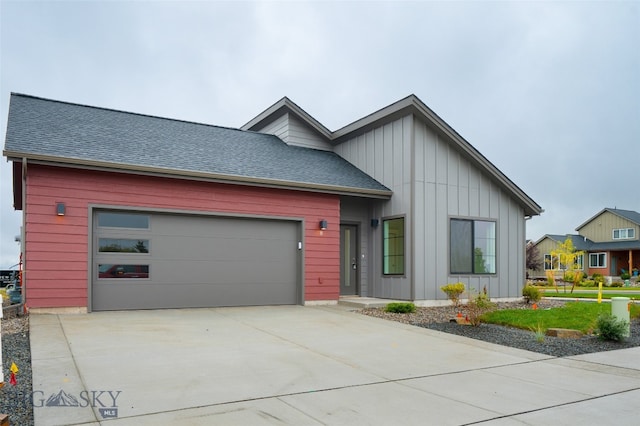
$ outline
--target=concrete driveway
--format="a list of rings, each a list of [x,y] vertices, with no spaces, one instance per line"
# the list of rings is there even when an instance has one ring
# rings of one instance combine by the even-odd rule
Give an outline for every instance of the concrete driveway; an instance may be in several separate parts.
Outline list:
[[[36,425],[106,424],[111,425],[266,425],[289,424],[293,425],[420,424],[455,425],[470,424],[513,425],[638,424],[637,402],[640,398],[640,348],[559,359],[356,314],[343,307],[265,307],[106,312],[77,315],[33,315],[30,319],[34,398]]]

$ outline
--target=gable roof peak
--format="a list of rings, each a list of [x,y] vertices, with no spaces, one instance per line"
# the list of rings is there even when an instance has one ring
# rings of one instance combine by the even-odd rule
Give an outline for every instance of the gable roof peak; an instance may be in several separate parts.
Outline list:
[[[616,215],[632,222],[640,226],[640,213],[632,210],[626,210],[614,208],[605,207],[600,211],[596,214],[577,227],[576,232],[591,222],[596,218],[606,212]]]
[[[568,238],[572,243],[575,249],[580,250],[586,250],[593,245],[593,242],[585,236],[577,234],[546,234],[534,243],[537,245],[545,239],[548,238],[557,243],[564,243]]]
[[[612,213],[622,217],[636,224],[640,225],[640,213],[636,211],[630,210],[626,210],[614,208],[606,208],[606,210]]]
[[[284,96],[248,122],[239,128],[242,130],[258,131],[270,122],[287,113],[293,114],[312,128],[329,141],[332,137],[332,132],[289,98]]]

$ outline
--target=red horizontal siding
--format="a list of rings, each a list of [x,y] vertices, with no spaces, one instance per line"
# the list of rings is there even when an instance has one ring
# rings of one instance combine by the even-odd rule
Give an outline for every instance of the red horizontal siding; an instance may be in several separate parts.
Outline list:
[[[305,300],[337,299],[339,295],[339,197],[334,195],[182,180],[30,165],[27,176],[27,206],[25,214],[25,231],[27,304],[31,307],[56,307],[87,306],[89,215],[89,205],[103,205],[153,209],[166,209],[236,214],[277,216],[304,219],[305,274],[304,278]],[[55,204],[62,201],[66,208],[65,216],[60,217],[55,214]],[[328,221],[329,229],[320,232],[317,225],[323,219]]]
[[[50,252],[51,245],[53,242],[56,246],[58,253],[66,254],[71,253],[86,253],[87,249],[87,242],[85,238],[84,241],[73,243],[66,241],[63,243],[59,243],[60,240],[56,241],[49,242],[31,241],[29,253],[31,256],[35,253],[40,252]]]
[[[69,272],[65,269],[58,269],[54,270],[48,269],[43,269],[39,270],[35,269],[30,269],[27,275],[28,282],[35,281],[56,281],[55,288],[64,286],[68,285],[69,281]],[[83,277],[84,283],[83,281],[82,288],[87,286],[86,278],[87,279],[86,273]],[[86,266],[85,269],[86,272]]]

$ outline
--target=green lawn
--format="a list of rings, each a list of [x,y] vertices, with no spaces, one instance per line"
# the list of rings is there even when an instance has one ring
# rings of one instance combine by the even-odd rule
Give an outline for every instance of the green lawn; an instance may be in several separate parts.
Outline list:
[[[563,328],[579,330],[585,333],[591,332],[595,327],[597,318],[600,313],[611,313],[611,306],[609,303],[601,304],[590,302],[569,302],[562,307],[547,309],[540,309],[536,310],[530,309],[499,310],[486,314],[483,318],[484,322],[515,327],[530,330],[536,330],[540,329],[544,331],[549,328]],[[632,318],[640,317],[640,306],[632,304],[630,314]]]
[[[548,298],[552,298],[556,297],[561,298],[569,298],[592,299],[597,299],[598,295],[597,292],[589,292],[589,293],[578,291],[564,293],[564,292],[557,293],[548,291],[544,293],[544,297]],[[640,295],[636,294],[622,294],[615,292],[608,291],[603,291],[602,296],[603,299],[609,299],[612,297],[628,297],[632,300],[640,299]]]

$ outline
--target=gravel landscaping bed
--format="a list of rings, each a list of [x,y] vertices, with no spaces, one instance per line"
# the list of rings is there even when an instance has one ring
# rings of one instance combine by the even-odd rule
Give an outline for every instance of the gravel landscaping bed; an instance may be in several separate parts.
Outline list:
[[[561,338],[545,336],[542,342],[538,341],[534,332],[515,328],[490,324],[482,324],[477,327],[450,322],[460,310],[464,314],[464,308],[458,309],[452,306],[417,308],[415,313],[403,314],[387,313],[381,308],[374,308],[359,310],[362,314],[409,324],[497,344],[531,351],[553,356],[561,357],[628,348],[640,346],[640,321],[634,319],[631,323],[631,336],[622,342],[601,341],[595,336],[586,335],[578,339]],[[497,303],[497,309],[531,309],[531,306],[523,302],[514,302],[504,303]],[[544,309],[564,305],[565,301],[549,300],[538,301],[538,309]]]
[[[33,405],[31,400],[32,388],[32,378],[29,333],[29,319],[28,315],[20,316],[5,313],[5,317],[2,321],[2,356],[5,385],[0,390],[0,413],[8,414],[11,425],[29,426],[34,424],[33,411]],[[17,382],[15,386],[10,384],[10,367],[12,363],[16,364],[19,370],[16,376]]]

